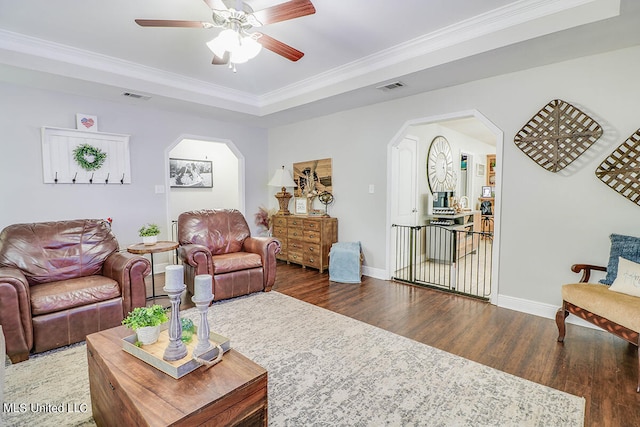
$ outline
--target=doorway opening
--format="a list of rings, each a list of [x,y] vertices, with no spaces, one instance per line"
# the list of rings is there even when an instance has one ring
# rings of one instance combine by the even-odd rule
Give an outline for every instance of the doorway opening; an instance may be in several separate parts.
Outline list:
[[[166,167],[166,206],[173,239],[177,240],[177,219],[181,212],[203,209],[218,209],[222,208],[237,209],[244,213],[245,199],[245,184],[244,157],[233,143],[227,140],[216,140],[192,136],[184,135],[179,138],[165,151]],[[211,161],[211,182],[201,186],[195,186],[175,185],[176,175],[172,176],[171,167],[171,159],[183,161],[193,161],[197,164],[207,164]]]
[[[388,145],[388,183],[387,240],[388,244],[387,265],[388,277],[393,278],[412,270],[409,266],[413,265],[414,273],[424,259],[434,261],[427,254],[442,251],[449,255],[435,258],[442,264],[438,277],[451,277],[442,287],[459,292],[461,280],[477,281],[468,287],[483,288],[481,296],[496,304],[498,276],[500,183],[501,157],[503,132],[475,109],[446,115],[412,120],[405,123]],[[434,194],[429,187],[426,160],[430,144],[436,136],[445,136],[451,147],[456,180],[447,191],[447,197],[455,207],[455,215],[443,217],[439,209],[434,217],[434,207],[443,201],[439,196],[434,204]],[[483,214],[480,209],[483,195],[491,193],[491,214]],[[488,185],[489,156],[494,156],[491,165],[492,185]],[[473,279],[474,274],[483,274],[483,279]],[[400,234],[406,236],[406,243],[400,238]],[[487,263],[486,267],[480,267],[479,262]]]

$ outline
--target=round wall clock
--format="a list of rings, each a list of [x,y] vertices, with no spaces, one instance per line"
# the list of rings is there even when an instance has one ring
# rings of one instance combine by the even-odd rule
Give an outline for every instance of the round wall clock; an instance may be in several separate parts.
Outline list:
[[[432,193],[444,191],[452,191],[455,189],[456,177],[454,169],[452,152],[449,144],[446,138],[442,136],[436,136],[431,143],[428,153],[427,160],[427,176],[429,185]]]

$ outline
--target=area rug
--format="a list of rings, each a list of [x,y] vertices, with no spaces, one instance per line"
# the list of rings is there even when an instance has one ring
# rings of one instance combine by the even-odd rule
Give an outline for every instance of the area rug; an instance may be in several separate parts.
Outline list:
[[[585,399],[508,374],[275,292],[256,294],[216,303],[209,310],[211,329],[231,338],[231,346],[268,370],[269,426],[583,426]],[[77,345],[7,367],[5,395],[4,420],[6,425],[92,425],[85,346]],[[193,308],[180,314],[197,321],[197,312]]]

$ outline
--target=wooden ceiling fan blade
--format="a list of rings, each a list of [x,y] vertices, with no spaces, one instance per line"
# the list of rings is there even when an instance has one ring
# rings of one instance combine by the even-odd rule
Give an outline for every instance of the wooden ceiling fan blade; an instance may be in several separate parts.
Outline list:
[[[313,14],[316,12],[315,8],[310,0],[292,0],[285,3],[270,7],[254,12],[253,16],[264,25],[275,23]]]
[[[256,39],[263,47],[292,61],[297,61],[304,56],[304,53],[278,40],[264,34],[260,33],[262,35]]]
[[[227,6],[226,6],[222,0],[203,0],[208,6],[210,8],[213,10],[228,10]]]
[[[214,56],[212,62],[213,65],[224,65],[229,63],[229,60],[230,56],[229,52],[225,52],[222,58],[214,54]]]
[[[164,20],[142,19],[135,19],[135,22],[139,25],[143,27],[178,27],[201,28],[210,28],[214,26],[211,23],[202,21],[196,21],[174,20]]]

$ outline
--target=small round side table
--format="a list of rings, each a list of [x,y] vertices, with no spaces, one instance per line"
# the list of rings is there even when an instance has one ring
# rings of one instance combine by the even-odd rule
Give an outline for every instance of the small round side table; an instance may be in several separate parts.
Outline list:
[[[152,296],[147,298],[147,300],[168,296],[166,295],[156,295],[155,292],[154,261],[153,254],[156,253],[176,250],[179,246],[179,242],[169,241],[159,241],[152,245],[146,245],[143,243],[134,244],[127,247],[128,252],[139,255],[150,254],[152,282]]]

